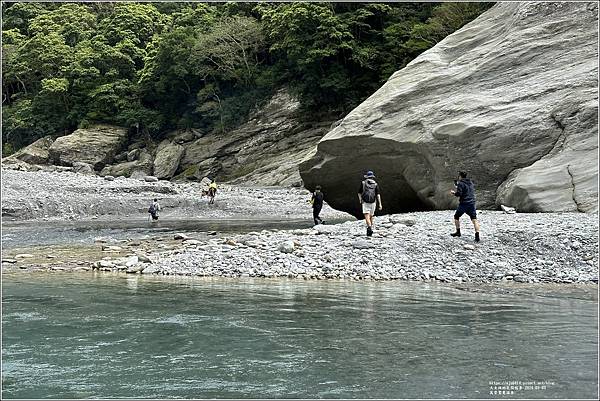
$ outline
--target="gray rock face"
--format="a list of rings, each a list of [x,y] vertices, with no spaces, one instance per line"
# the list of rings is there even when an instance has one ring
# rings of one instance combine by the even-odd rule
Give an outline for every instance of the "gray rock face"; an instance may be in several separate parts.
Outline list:
[[[52,136],[46,136],[36,141],[22,149],[17,152],[9,157],[11,159],[16,159],[32,164],[47,164],[49,161],[49,153],[48,151],[54,140]]]
[[[153,160],[152,155],[145,150],[137,149],[131,152],[137,152],[137,160],[133,160],[104,167],[100,174],[104,175],[123,176],[135,178],[134,176],[136,172],[143,177],[151,174],[153,167]]]
[[[82,174],[86,174],[90,175],[91,174],[95,174],[95,172],[92,165],[88,163],[78,162],[74,162],[72,168],[73,166],[73,172],[79,173]]]
[[[281,90],[275,94],[267,104],[251,116],[249,120],[237,129],[223,134],[212,134],[201,137],[186,145],[186,152],[181,162],[182,177],[197,180],[207,176],[217,177],[218,181],[228,181],[235,183],[270,185],[290,185],[300,182],[298,165],[313,149],[319,140],[328,130],[331,125],[331,121],[314,122],[308,121],[300,110],[300,103],[285,91]]]
[[[109,163],[118,152],[124,144],[127,138],[127,129],[120,127],[104,125],[100,125],[87,129],[79,129],[69,135],[63,136],[56,139],[49,149],[49,158],[54,164],[65,165],[72,165],[76,162],[90,163],[96,169],[101,169],[105,164]]]
[[[169,179],[173,177],[179,166],[180,161],[185,151],[184,147],[178,144],[174,144],[167,140],[165,140],[159,144],[154,161],[154,175],[160,179]]]
[[[454,208],[457,200],[449,193],[458,170],[467,170],[475,183],[479,208],[494,208],[502,204],[514,207],[519,211],[597,211],[598,190],[597,127],[598,109],[598,11],[596,3],[523,3],[503,2],[496,5],[478,18],[421,55],[391,77],[386,84],[354,110],[319,142],[316,152],[300,165],[300,173],[308,189],[319,183],[323,187],[326,201],[335,208],[361,215],[355,193],[364,170],[374,170],[380,184],[385,213],[413,210]]]

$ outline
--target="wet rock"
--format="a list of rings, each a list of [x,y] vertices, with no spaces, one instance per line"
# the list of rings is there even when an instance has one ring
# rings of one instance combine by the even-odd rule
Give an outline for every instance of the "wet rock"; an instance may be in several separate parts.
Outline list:
[[[177,233],[174,235],[174,239],[177,240],[188,240],[190,237],[185,234],[181,233]]]
[[[464,249],[469,250],[475,250],[475,246],[471,244],[464,244],[463,247]]]
[[[141,271],[142,274],[155,274],[160,272],[161,270],[158,266],[154,266],[152,265],[148,267]]]
[[[523,275],[518,275],[513,277],[513,281],[522,283],[526,283],[529,282],[529,278]]]
[[[153,176],[145,176],[144,179],[144,181],[149,182],[156,182],[160,180],[157,177]]]
[[[109,181],[114,181],[115,177],[111,175],[106,175],[102,178],[104,178],[104,180]]]
[[[142,265],[132,265],[127,268],[126,273],[142,273],[146,268],[146,266]]]
[[[114,263],[110,261],[105,260],[101,260],[96,263],[97,267],[106,268],[110,268],[114,267]]]
[[[12,264],[17,263],[17,260],[15,259],[6,258],[2,258],[1,262],[3,263],[7,263]]]

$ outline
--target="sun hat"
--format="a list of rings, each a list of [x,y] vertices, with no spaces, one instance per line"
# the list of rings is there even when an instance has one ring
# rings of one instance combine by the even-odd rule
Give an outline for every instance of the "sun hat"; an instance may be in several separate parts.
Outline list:
[[[369,170],[369,172],[368,170],[364,176],[366,178],[375,178],[374,172]]]

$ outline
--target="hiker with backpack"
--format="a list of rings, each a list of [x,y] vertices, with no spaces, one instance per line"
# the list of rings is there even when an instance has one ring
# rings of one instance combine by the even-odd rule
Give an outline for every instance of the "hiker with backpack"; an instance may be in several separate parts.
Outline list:
[[[160,206],[157,199],[155,198],[150,206],[148,210],[148,212],[151,216],[153,221],[154,221],[158,220],[159,216]]]
[[[377,204],[380,211],[382,210],[382,205],[379,187],[375,180],[375,176],[372,171],[368,171],[364,176],[365,180],[361,182],[358,192],[358,197],[367,226],[367,236],[372,236],[373,232],[373,220],[375,213]]]
[[[210,184],[208,188],[208,195],[210,199],[209,202],[209,204],[214,204],[214,199],[216,194],[217,188],[216,180],[212,179]]]
[[[458,176],[458,180],[455,181],[455,190],[451,190],[450,193],[458,197],[459,197],[459,204],[454,216],[454,220],[456,231],[450,235],[454,237],[461,237],[460,223],[459,218],[466,213],[471,218],[475,231],[475,241],[480,242],[480,227],[477,218],[475,203],[474,184],[467,176],[466,172],[461,171]]]
[[[324,222],[319,216],[323,206],[324,195],[321,191],[321,186],[317,185],[310,201],[311,205],[312,203],[313,213],[314,225],[323,224]]]

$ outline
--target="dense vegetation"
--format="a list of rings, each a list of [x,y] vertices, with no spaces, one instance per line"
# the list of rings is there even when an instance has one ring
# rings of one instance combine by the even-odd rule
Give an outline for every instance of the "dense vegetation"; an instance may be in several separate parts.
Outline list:
[[[133,132],[145,132],[156,137],[173,128],[194,128],[207,131],[225,131],[241,122],[249,112],[278,88],[286,86],[298,96],[308,113],[325,113],[341,115],[349,111],[382,85],[389,76],[427,49],[489,8],[492,3],[365,3],[43,3],[3,3],[2,47],[3,154],[8,153],[45,135],[61,135],[96,122],[106,122],[130,127]]]

